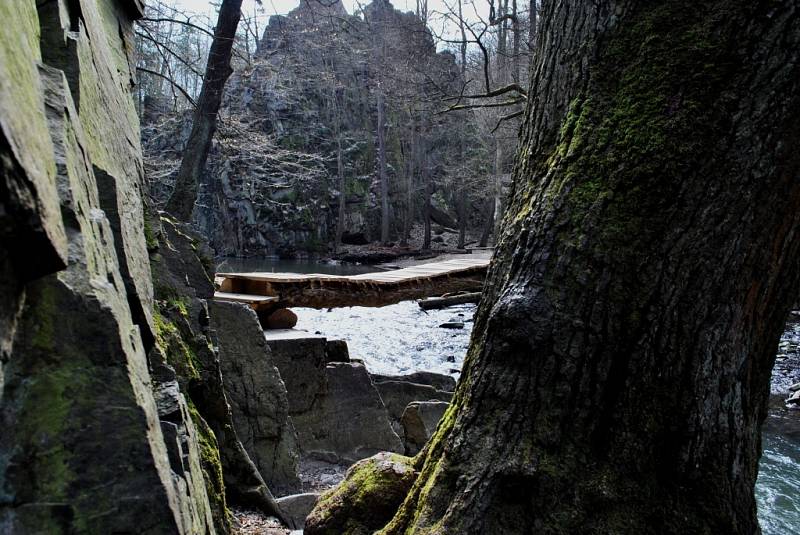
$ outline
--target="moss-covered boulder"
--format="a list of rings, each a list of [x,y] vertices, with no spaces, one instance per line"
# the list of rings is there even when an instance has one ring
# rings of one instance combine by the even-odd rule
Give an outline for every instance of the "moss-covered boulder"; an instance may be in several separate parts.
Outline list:
[[[411,458],[396,454],[384,452],[358,462],[349,469],[343,482],[335,488],[322,495],[319,501],[306,520],[305,535],[369,535],[380,529],[392,519],[417,477]]]

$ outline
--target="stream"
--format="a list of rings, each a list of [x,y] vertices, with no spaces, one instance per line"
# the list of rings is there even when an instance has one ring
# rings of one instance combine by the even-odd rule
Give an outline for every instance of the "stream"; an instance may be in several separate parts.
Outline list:
[[[363,360],[370,372],[384,374],[405,374],[417,371],[433,371],[458,377],[469,344],[475,305],[460,305],[440,310],[422,311],[413,300],[378,308],[354,307],[319,310],[303,308],[292,309],[298,316],[297,329],[321,334],[333,339],[347,340],[351,358]],[[800,322],[790,322],[781,340],[775,366],[773,370],[771,408],[762,431],[763,451],[756,488],[759,519],[764,535],[800,535],[800,410],[788,410],[782,402],[788,395],[789,386],[800,381]],[[321,264],[307,261],[276,261],[269,259],[248,259],[247,263],[223,265],[219,271],[284,271],[302,273],[354,274],[377,271],[377,267]],[[464,324],[461,329],[446,329],[438,326],[447,322]]]

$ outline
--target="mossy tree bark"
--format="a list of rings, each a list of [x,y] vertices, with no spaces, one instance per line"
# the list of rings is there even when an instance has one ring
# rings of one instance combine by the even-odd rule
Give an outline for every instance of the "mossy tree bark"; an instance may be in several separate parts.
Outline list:
[[[183,156],[176,180],[175,187],[166,205],[166,211],[183,222],[190,222],[197,195],[199,179],[205,167],[216,127],[217,115],[221,104],[225,83],[233,71],[230,63],[236,30],[240,19],[242,0],[223,0],[221,4],[208,59],[200,95],[194,114],[192,128]]]
[[[798,292],[800,237],[800,2],[599,0],[542,2],[530,94],[503,232],[476,320],[472,344],[454,402],[417,463],[422,472],[401,508],[383,533],[758,533],[753,491],[760,452],[759,428],[765,416],[773,357],[789,305]]]

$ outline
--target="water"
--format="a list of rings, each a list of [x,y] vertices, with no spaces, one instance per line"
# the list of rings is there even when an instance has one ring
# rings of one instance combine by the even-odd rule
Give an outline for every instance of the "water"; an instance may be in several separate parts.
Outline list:
[[[228,272],[265,272],[316,273],[335,275],[353,275],[379,271],[383,271],[381,267],[376,266],[347,264],[333,261],[323,262],[312,259],[282,259],[275,257],[253,257],[247,258],[224,257],[216,259],[216,269],[217,273]]]
[[[347,340],[351,358],[362,359],[371,372],[382,374],[405,374],[417,371],[430,371],[458,376],[469,342],[475,305],[460,305],[440,310],[423,311],[413,300],[377,308],[353,307],[319,310],[304,308],[292,309],[299,316],[296,328],[319,333],[333,339]],[[447,322],[459,322],[464,324],[463,329],[445,329],[438,326]]]
[[[756,488],[756,495],[759,512],[759,519],[764,535],[783,535],[800,534],[800,419],[797,411],[791,411],[782,407],[784,396],[773,396],[772,409],[762,431],[763,451]]]
[[[320,333],[330,338],[347,340],[352,358],[362,359],[372,373],[401,374],[427,370],[458,377],[469,342],[475,305],[462,305],[441,310],[423,311],[412,301],[397,304],[378,308],[353,307],[328,310],[294,309],[298,316],[297,328]],[[800,381],[800,323],[790,323],[781,339],[771,386],[773,396],[770,413],[762,431],[763,451],[756,488],[759,519],[764,535],[800,535],[800,410],[788,410],[782,406],[790,385]],[[354,274],[376,271],[377,267],[314,263],[310,261],[287,261],[272,259],[227,259],[220,270],[312,272],[335,274]],[[448,321],[464,322],[464,328],[459,330],[442,329],[437,326]]]

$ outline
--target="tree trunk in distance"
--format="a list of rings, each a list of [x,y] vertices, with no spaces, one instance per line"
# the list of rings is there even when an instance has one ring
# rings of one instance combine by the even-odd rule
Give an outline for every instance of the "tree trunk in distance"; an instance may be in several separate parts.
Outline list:
[[[428,164],[426,156],[423,156],[421,174],[424,185],[424,197],[423,212],[424,232],[422,250],[428,250],[431,248],[431,203],[432,187],[430,174],[428,168]],[[425,154],[425,149],[423,146],[423,155]]]
[[[459,186],[456,203],[458,208],[459,230],[457,249],[461,249],[465,248],[466,238],[466,232],[468,220],[466,185],[462,183]],[[461,82],[466,81],[466,63],[467,41],[463,16],[462,0],[458,0],[457,6],[458,10],[459,27],[461,36],[460,51],[460,58]],[[459,150],[460,148],[461,161],[464,162],[465,152],[464,140],[462,136]]]
[[[500,228],[503,214],[502,183],[502,174],[504,155],[503,146],[503,142],[498,133],[495,138],[495,152],[494,173],[493,196],[494,207],[492,212],[494,217],[493,226],[493,232],[494,240],[496,245],[499,239],[500,233]]]
[[[536,0],[530,0],[529,5],[529,17],[528,40],[528,45],[530,50],[533,50],[538,19],[537,2]]]
[[[512,0],[512,63],[513,67],[512,72],[512,78],[513,82],[519,84],[521,79],[521,58],[520,54],[521,28],[518,17],[519,17],[517,2],[517,0]]]
[[[334,94],[333,103],[335,110],[335,131],[337,146],[337,167],[339,194],[336,232],[334,250],[337,253],[341,247],[345,220],[346,198],[346,181],[344,167],[343,153],[341,135],[341,126],[340,107]]]
[[[230,63],[234,39],[241,14],[242,0],[223,0],[220,9],[209,54],[203,83],[194,114],[192,129],[183,156],[173,192],[165,207],[166,211],[181,221],[190,222],[197,195],[199,178],[205,167],[213,136],[216,129],[217,116],[221,103],[225,84],[232,71]]]
[[[487,247],[488,243],[489,236],[490,236],[494,227],[495,209],[496,205],[495,204],[494,198],[488,200],[487,219],[482,233],[479,242],[479,247]]]
[[[379,172],[381,203],[381,242],[386,244],[389,240],[389,192],[388,179],[386,167],[385,126],[385,116],[383,88],[379,88],[377,96],[377,135],[379,158]]]
[[[469,351],[453,402],[416,464],[422,473],[384,534],[459,533],[505,534],[552,533],[759,533],[754,490],[760,452],[760,426],[766,415],[771,368],[786,316],[800,286],[800,10],[796,1],[762,3],[740,0],[599,1],[551,0],[542,3],[531,89],[502,235],[485,285]]]

